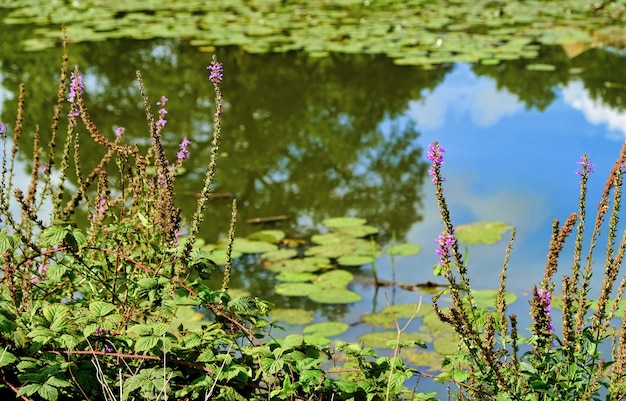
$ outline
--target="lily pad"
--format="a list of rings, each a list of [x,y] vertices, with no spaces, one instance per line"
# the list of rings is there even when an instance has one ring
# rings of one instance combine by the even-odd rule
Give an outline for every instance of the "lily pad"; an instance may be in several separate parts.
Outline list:
[[[375,348],[389,348],[388,342],[397,340],[398,334],[396,331],[388,331],[384,332],[377,332],[367,333],[359,337],[359,341],[368,346]],[[431,338],[425,334],[421,333],[411,333],[403,332],[400,336],[400,341],[414,341],[425,344],[431,341]]]
[[[327,337],[335,336],[341,334],[345,332],[349,329],[349,324],[342,322],[322,322],[308,325],[302,329],[302,333],[312,335],[319,335]]]
[[[510,230],[512,227],[502,222],[477,222],[458,226],[455,235],[457,240],[468,245],[483,244],[491,245],[500,241],[504,233]]]
[[[298,252],[293,249],[277,249],[277,250],[266,252],[259,256],[263,259],[273,261],[289,259],[297,256]]]
[[[312,284],[308,283],[291,283],[281,283],[275,286],[275,290],[277,294],[287,296],[306,296],[313,292],[317,292],[320,290]]]
[[[289,259],[269,264],[265,266],[268,270],[280,273],[292,273],[315,272],[321,269],[317,266],[304,260],[298,259]]]
[[[353,255],[346,255],[338,258],[337,261],[338,264],[344,266],[360,266],[372,263],[374,260],[374,258],[369,256]]]
[[[213,249],[215,250],[210,251],[207,257],[216,264],[219,265],[225,265],[227,260],[226,250],[217,249]],[[235,259],[243,255],[241,254],[243,253],[232,250],[231,255],[231,259]]]
[[[337,228],[337,231],[342,234],[351,237],[361,238],[367,236],[376,234],[379,232],[378,228],[372,226],[366,225],[359,225],[355,226],[351,226],[341,227]]]
[[[299,325],[308,324],[313,321],[314,317],[314,313],[313,311],[297,308],[279,308],[271,311],[270,317],[274,320],[279,321],[289,324],[294,325]]]
[[[259,241],[253,241],[243,238],[235,238],[233,245],[233,250],[243,253],[248,254],[252,254],[263,253],[277,250],[278,249],[276,245],[270,243]]]
[[[288,282],[310,282],[316,279],[318,276],[312,273],[302,272],[304,273],[296,273],[284,272],[279,274],[275,277],[277,281]]]
[[[333,270],[327,272],[320,275],[314,279],[314,284],[321,287],[326,288],[339,288],[347,286],[354,278],[353,274],[345,270]]]
[[[336,218],[330,218],[323,221],[322,224],[330,228],[338,228],[363,225],[366,223],[366,219],[351,217],[338,217]]]
[[[421,317],[430,314],[434,314],[434,308],[429,304],[409,303],[411,304],[403,304],[389,305],[384,308],[378,313],[367,314],[362,316],[362,320],[366,323],[373,325],[379,325],[385,328],[391,328],[395,326],[395,321],[399,319],[408,319],[414,316],[417,317]]]
[[[405,243],[403,244],[397,244],[392,246],[388,248],[386,252],[390,255],[399,256],[409,256],[417,254],[421,251],[421,247],[418,245],[410,243]]]
[[[310,256],[314,256],[330,258],[338,258],[342,256],[351,254],[355,252],[355,248],[353,245],[345,243],[336,243],[332,244],[329,244],[314,246],[308,249],[305,253],[305,255]]]
[[[477,306],[481,308],[496,308],[496,300],[497,290],[477,290],[475,291],[471,291]],[[509,292],[505,292],[505,300],[508,306],[512,304],[517,301],[517,295],[513,293]]]
[[[532,71],[536,71],[551,72],[556,70],[556,66],[549,64],[544,64],[536,63],[534,64],[530,64],[526,65],[526,69]]]
[[[251,234],[246,237],[247,239],[255,241],[259,241],[273,243],[277,243],[281,241],[285,238],[285,233],[280,230],[261,230],[263,231],[258,231]]]
[[[308,295],[311,300],[319,303],[332,304],[345,304],[358,302],[362,299],[361,295],[353,291],[347,289],[321,288],[318,286],[311,285],[314,289]]]

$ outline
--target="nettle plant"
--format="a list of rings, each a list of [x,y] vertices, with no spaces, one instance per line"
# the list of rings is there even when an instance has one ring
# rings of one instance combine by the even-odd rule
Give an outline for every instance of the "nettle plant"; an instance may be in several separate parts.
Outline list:
[[[587,214],[587,183],[594,166],[585,154],[580,160],[580,195],[578,212],[570,215],[562,225],[555,219],[543,280],[533,288],[530,313],[533,320],[530,338],[523,338],[518,329],[516,314],[507,315],[505,292],[507,267],[515,234],[513,230],[505,255],[495,309],[491,311],[478,307],[472,294],[466,261],[459,248],[451,218],[444,195],[441,168],[444,162],[444,148],[435,142],[429,146],[427,157],[432,163],[430,170],[444,227],[437,241],[440,260],[434,271],[448,280],[447,293],[452,305],[440,309],[438,302],[441,294],[435,297],[435,307],[440,319],[453,327],[460,337],[459,352],[444,358],[442,365],[446,371],[440,377],[454,380],[459,387],[458,399],[497,400],[598,400],[604,397],[608,400],[620,400],[626,396],[626,317],[621,317],[621,324],[615,324],[615,318],[623,314],[626,304],[623,300],[626,276],[617,282],[626,247],[626,230],[619,239],[618,225],[623,179],[626,167],[626,142],[608,176],[591,231],[585,244],[585,225]],[[561,296],[553,296],[557,284],[552,280],[556,273],[566,239],[573,231],[575,235],[571,266],[561,279]],[[589,295],[593,270],[603,269],[599,296],[593,301]],[[601,265],[594,262],[595,252],[603,228],[606,241]],[[552,306],[562,309],[560,331],[553,326]],[[612,349],[606,356],[603,350]]]
[[[124,128],[119,128],[111,139],[104,135],[93,122],[84,103],[82,78],[77,67],[69,73],[67,51],[64,52],[56,105],[46,154],[38,131],[34,133],[34,149],[30,185],[25,189],[17,188],[12,178],[24,126],[25,85],[20,88],[17,120],[12,130],[2,124],[3,155],[0,200],[2,275],[0,286],[0,383],[6,393],[20,399],[159,400],[223,399],[228,400],[344,399],[367,400],[408,398],[428,400],[430,395],[407,393],[402,383],[414,374],[397,355],[379,358],[372,349],[344,343],[335,350],[306,343],[302,335],[293,334],[278,342],[267,335],[269,303],[254,297],[231,298],[228,291],[231,264],[228,256],[221,288],[209,288],[203,279],[216,267],[205,253],[194,247],[215,174],[221,129],[222,103],[221,91],[222,65],[214,59],[208,67],[216,96],[211,156],[195,212],[187,227],[175,202],[174,183],[179,168],[190,155],[189,142],[185,137],[174,162],[166,158],[160,138],[165,123],[167,97],[155,103],[160,107],[155,116],[138,72],[138,85],[144,101],[151,145],[144,154],[135,146],[124,144]],[[104,149],[104,156],[91,172],[81,171],[79,138],[88,136]],[[343,349],[342,359],[347,365],[332,378],[323,368]],[[204,310],[204,321],[191,325],[179,316]],[[67,119],[67,136],[61,150],[57,150],[57,132]],[[235,202],[229,237],[232,245],[236,218]],[[70,185],[68,177],[73,177],[78,186]],[[396,342],[390,347],[413,345]]]

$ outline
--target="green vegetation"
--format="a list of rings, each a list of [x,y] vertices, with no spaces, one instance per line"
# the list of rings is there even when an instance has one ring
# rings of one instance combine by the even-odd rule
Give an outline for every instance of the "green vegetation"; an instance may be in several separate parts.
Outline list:
[[[493,65],[505,60],[537,57],[538,45],[566,45],[572,47],[590,47],[599,44],[624,46],[624,31],[618,27],[624,22],[626,11],[621,1],[570,0],[555,2],[538,0],[519,2],[504,1],[350,0],[315,2],[300,0],[204,1],[188,0],[171,2],[111,1],[105,4],[95,1],[53,3],[41,0],[8,0],[0,6],[11,10],[4,20],[4,24],[34,24],[39,26],[23,44],[27,49],[36,50],[53,46],[59,39],[59,25],[65,24],[71,41],[101,41],[120,38],[187,38],[195,46],[207,51],[214,51],[215,47],[236,45],[251,53],[302,51],[320,57],[330,53],[383,54],[394,59],[397,64],[428,65],[455,62],[482,62],[486,65]]]

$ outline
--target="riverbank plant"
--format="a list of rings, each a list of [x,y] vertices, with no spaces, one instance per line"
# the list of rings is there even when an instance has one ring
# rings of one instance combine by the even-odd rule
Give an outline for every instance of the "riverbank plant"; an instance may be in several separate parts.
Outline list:
[[[515,314],[508,314],[505,294],[507,267],[515,234],[513,230],[505,255],[495,309],[490,311],[477,307],[471,289],[468,264],[455,237],[455,230],[444,194],[444,148],[434,141],[426,155],[432,164],[430,170],[444,228],[437,241],[440,260],[434,271],[446,278],[450,288],[436,297],[434,304],[439,318],[453,327],[460,337],[459,352],[443,359],[444,372],[442,376],[458,383],[458,399],[487,400],[597,400],[605,397],[609,400],[623,399],[626,395],[625,369],[626,359],[626,322],[623,298],[626,279],[620,272],[626,246],[626,232],[619,233],[618,226],[623,179],[626,163],[626,143],[623,147],[607,178],[590,232],[586,231],[587,215],[587,184],[594,166],[585,154],[579,161],[580,191],[579,208],[562,223],[555,219],[543,278],[532,290],[530,336],[524,337]],[[591,276],[602,273],[602,282],[597,299],[590,299]],[[569,258],[561,254],[569,234],[574,236],[573,255]],[[452,303],[446,307],[440,307],[440,298],[445,292]],[[556,296],[557,284],[555,276],[559,269],[562,276],[559,285],[562,295]],[[616,316],[622,316],[617,328],[613,323]],[[601,249],[601,233],[605,242]],[[556,306],[562,313],[555,314]]]
[[[335,349],[306,342],[302,334],[291,334],[278,341],[268,334],[274,326],[268,319],[269,302],[248,296],[234,298],[229,291],[232,246],[236,220],[236,205],[233,201],[226,261],[221,287],[213,288],[204,280],[217,269],[206,253],[195,246],[216,171],[223,109],[220,84],[224,74],[221,63],[214,59],[208,67],[208,87],[215,91],[211,155],[194,215],[184,217],[176,205],[174,183],[186,159],[193,157],[192,143],[184,137],[174,160],[168,159],[161,137],[167,122],[167,97],[158,98],[156,112],[137,72],[138,90],[145,107],[150,144],[143,152],[138,146],[126,143],[122,125],[110,136],[98,129],[89,112],[80,68],[70,69],[66,51],[63,59],[54,114],[49,131],[42,126],[34,133],[34,148],[28,188],[15,181],[27,99],[27,88],[21,86],[16,124],[0,126],[3,144],[2,175],[0,186],[0,253],[3,262],[0,289],[0,380],[4,399],[47,400],[337,400],[429,399],[428,395],[407,392],[402,383],[414,373],[397,356],[400,344],[394,344],[394,357],[378,357],[371,348],[346,344]],[[83,171],[82,158],[93,160],[94,155],[81,153],[81,142],[93,140],[103,148],[103,156],[90,171]],[[324,370],[340,359],[347,367]]]

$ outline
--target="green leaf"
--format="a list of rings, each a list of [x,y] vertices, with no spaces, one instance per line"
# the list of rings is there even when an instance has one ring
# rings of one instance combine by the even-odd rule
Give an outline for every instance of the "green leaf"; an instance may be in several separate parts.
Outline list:
[[[145,228],[152,228],[153,224],[149,222],[148,218],[144,216],[141,212],[138,212],[137,215],[142,224]]]
[[[21,397],[23,396],[28,397],[34,394],[39,391],[39,390],[43,385],[39,383],[32,383],[24,385],[20,388],[16,395],[17,397]]]
[[[6,347],[4,350],[0,352],[0,368],[13,364],[18,360],[12,353],[6,350]]]
[[[91,313],[97,317],[102,317],[107,315],[116,309],[115,305],[102,301],[94,301],[89,304],[89,309]]]
[[[49,401],[57,401],[58,397],[58,389],[48,384],[43,384],[38,391],[38,394],[43,398]]]
[[[160,338],[159,337],[147,336],[142,336],[144,337],[140,337],[136,340],[135,347],[135,352],[149,351],[155,349],[158,344],[160,340]]]
[[[12,253],[17,247],[19,243],[19,242],[14,236],[8,235],[4,233],[0,233],[0,254],[4,254],[4,253],[8,252]]]
[[[291,334],[286,337],[283,344],[282,348],[285,349],[291,349],[296,348],[302,345],[304,341],[304,336],[301,334]]]
[[[58,244],[64,241],[69,232],[70,226],[64,227],[54,225],[45,229],[42,234],[42,246],[53,246]]]

